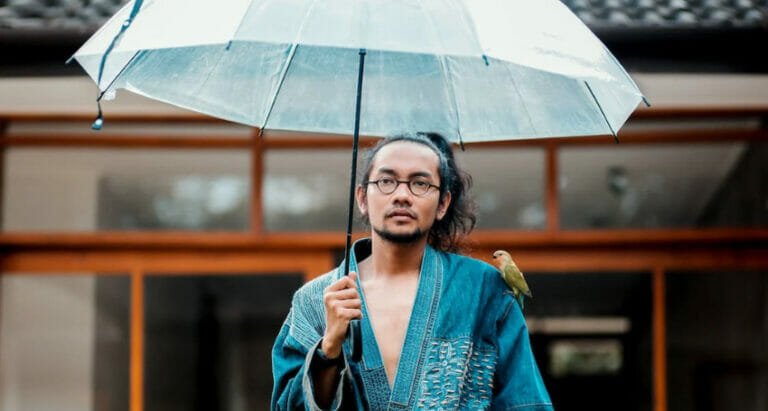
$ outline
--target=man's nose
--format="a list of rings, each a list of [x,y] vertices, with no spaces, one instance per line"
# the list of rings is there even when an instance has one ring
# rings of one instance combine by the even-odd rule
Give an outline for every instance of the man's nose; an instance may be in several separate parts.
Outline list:
[[[391,195],[397,200],[402,200],[410,201],[413,195],[410,191],[409,183],[402,182],[397,185],[395,190]]]

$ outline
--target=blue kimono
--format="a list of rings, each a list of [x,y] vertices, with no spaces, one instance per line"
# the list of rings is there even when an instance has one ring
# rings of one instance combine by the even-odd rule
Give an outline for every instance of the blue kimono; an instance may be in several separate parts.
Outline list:
[[[553,408],[530,348],[528,333],[520,307],[495,268],[481,261],[459,255],[441,252],[427,246],[423,257],[417,291],[393,386],[389,384],[368,316],[364,294],[362,319],[363,357],[359,363],[351,361],[351,352],[346,342],[343,347],[344,364],[331,409],[408,410],[485,410],[545,411]],[[290,311],[277,337],[272,353],[274,385],[271,405],[273,410],[320,410],[315,401],[310,369],[314,363],[319,342],[324,334],[325,320],[323,289],[342,276],[343,263],[340,268],[308,282],[295,293]],[[371,252],[370,239],[355,242],[350,259],[350,271],[357,271],[357,259],[365,259]]]

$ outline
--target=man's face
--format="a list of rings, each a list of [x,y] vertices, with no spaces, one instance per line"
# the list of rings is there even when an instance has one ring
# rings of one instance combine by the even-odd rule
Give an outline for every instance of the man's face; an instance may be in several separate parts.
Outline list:
[[[442,219],[450,201],[450,194],[446,193],[441,204],[439,190],[434,187],[421,197],[411,193],[407,184],[399,184],[392,194],[383,194],[374,183],[358,188],[357,199],[361,212],[368,216],[371,226],[375,233],[386,240],[398,243],[411,243],[425,237],[436,220]],[[368,181],[373,181],[386,177],[401,181],[420,179],[438,186],[441,184],[438,171],[439,161],[438,156],[429,147],[413,142],[402,141],[389,144],[381,148],[375,156]]]

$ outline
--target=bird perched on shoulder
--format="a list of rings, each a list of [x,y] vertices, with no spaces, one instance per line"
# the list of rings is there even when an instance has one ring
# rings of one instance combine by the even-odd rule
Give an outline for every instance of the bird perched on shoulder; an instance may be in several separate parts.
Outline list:
[[[497,265],[503,279],[510,288],[520,304],[522,309],[524,305],[523,300],[525,295],[532,299],[532,294],[528,285],[524,278],[523,274],[516,265],[508,252],[502,250],[498,250],[493,253],[493,258]]]

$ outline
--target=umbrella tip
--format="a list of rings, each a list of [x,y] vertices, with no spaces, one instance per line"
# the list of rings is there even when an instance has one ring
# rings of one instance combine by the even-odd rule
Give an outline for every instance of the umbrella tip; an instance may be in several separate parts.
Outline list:
[[[484,54],[483,53],[482,57],[486,66],[489,66],[489,61],[486,55]]]
[[[642,100],[646,106],[647,107],[651,107],[651,104],[645,96],[642,96]]]
[[[92,123],[91,128],[91,129],[95,131],[99,131],[102,129],[103,123],[103,118],[101,117],[99,117]]]
[[[91,129],[95,131],[99,131],[102,129],[103,123],[103,114],[102,109],[100,104],[101,94],[97,99],[98,114],[97,117],[91,126]]]

